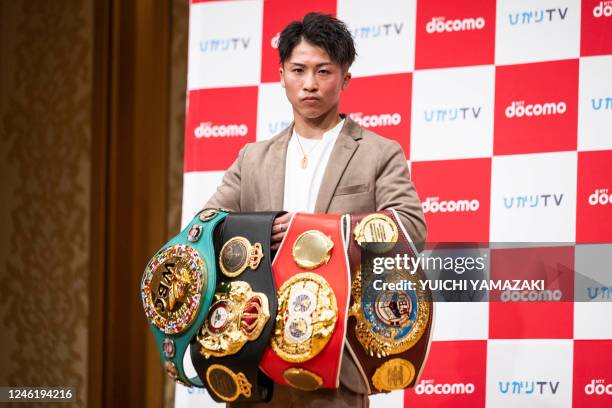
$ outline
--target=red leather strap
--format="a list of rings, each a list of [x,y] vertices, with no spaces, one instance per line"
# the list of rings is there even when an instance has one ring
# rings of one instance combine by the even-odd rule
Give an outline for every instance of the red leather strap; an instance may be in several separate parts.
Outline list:
[[[285,237],[273,262],[272,268],[277,290],[282,287],[285,282],[299,274],[312,273],[324,278],[331,288],[335,296],[337,307],[337,316],[334,329],[326,345],[314,357],[302,362],[289,362],[279,356],[269,344],[266,349],[260,365],[261,369],[278,384],[286,384],[285,375],[289,369],[302,369],[321,378],[323,388],[337,388],[339,384],[339,377],[341,360],[346,332],[346,324],[348,303],[350,294],[350,275],[342,231],[341,215],[318,215],[297,213],[292,218]],[[313,269],[307,269],[298,265],[294,258],[293,252],[295,242],[305,231],[318,230],[333,241],[333,247],[329,253],[331,256],[327,262]],[[279,319],[282,319],[281,302],[279,292],[279,310],[276,327],[272,334],[279,333]]]

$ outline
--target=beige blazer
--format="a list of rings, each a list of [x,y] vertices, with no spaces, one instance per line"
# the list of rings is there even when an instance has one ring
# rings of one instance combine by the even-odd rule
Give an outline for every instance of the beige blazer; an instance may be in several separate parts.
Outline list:
[[[377,211],[393,208],[397,211],[406,229],[420,251],[426,239],[426,228],[420,201],[411,181],[405,156],[399,144],[360,127],[356,122],[345,116],[345,122],[331,153],[323,178],[315,206],[315,213],[356,213]],[[219,207],[241,212],[283,210],[285,163],[288,144],[293,130],[293,124],[269,140],[248,144],[243,147],[235,161],[226,172],[216,192],[207,203],[205,207]],[[273,400],[267,406],[326,406],[325,402],[330,402],[331,406],[367,406],[367,388],[353,360],[345,350],[342,361],[341,384],[357,395],[341,390],[335,393],[327,390],[308,393],[276,386]]]
[[[393,208],[398,212],[408,232],[421,250],[426,237],[426,228],[420,201],[411,181],[405,156],[398,143],[362,128],[350,118],[346,118],[344,125],[333,148],[321,185],[315,206],[315,213],[355,213],[377,211]],[[234,162],[224,175],[221,185],[207,203],[206,207],[219,207],[241,212],[283,210],[285,166],[287,148],[293,129],[292,125],[270,139],[245,145]]]

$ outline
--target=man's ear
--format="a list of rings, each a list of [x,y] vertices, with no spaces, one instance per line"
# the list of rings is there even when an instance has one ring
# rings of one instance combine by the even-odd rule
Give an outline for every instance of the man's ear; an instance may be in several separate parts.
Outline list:
[[[282,65],[279,68],[280,81],[282,88],[285,88],[284,73],[284,71]]]
[[[347,71],[344,75],[342,87],[342,90],[345,90],[348,86],[352,77],[352,75],[347,69]]]

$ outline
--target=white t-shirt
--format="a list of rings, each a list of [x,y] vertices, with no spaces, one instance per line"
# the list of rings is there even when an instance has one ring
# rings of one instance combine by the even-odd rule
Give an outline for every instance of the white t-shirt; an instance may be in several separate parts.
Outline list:
[[[323,177],[331,152],[344,123],[344,118],[333,128],[323,134],[322,139],[309,139],[299,136],[296,132],[294,127],[293,133],[288,145],[285,167],[284,200],[283,209],[289,212],[302,212],[313,213]],[[297,141],[297,137],[307,155],[308,164],[306,168],[302,168],[301,164],[304,156]]]

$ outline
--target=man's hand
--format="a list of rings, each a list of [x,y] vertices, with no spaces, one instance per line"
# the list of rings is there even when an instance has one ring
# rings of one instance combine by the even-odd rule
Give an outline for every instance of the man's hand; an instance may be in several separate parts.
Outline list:
[[[288,224],[293,214],[294,213],[286,213],[286,214],[279,216],[275,219],[272,227],[271,246],[271,250],[277,250],[279,247],[281,242],[285,236],[288,226]]]

